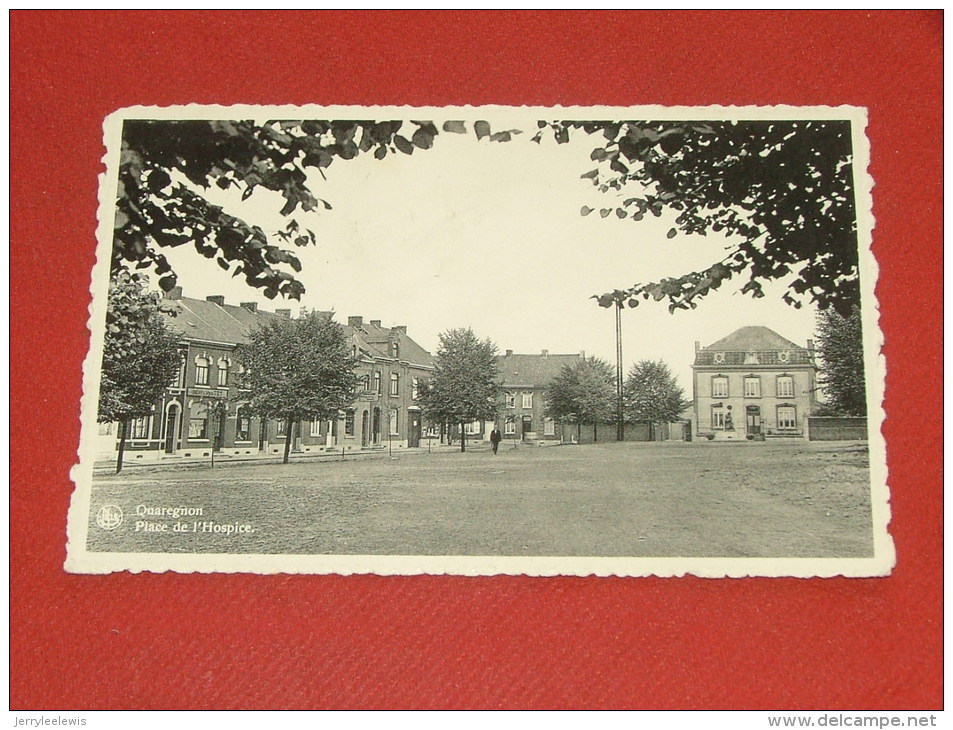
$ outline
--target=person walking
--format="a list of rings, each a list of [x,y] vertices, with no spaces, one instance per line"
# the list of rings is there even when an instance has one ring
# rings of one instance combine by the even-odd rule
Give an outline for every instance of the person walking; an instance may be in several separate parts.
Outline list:
[[[502,440],[502,435],[500,431],[496,426],[490,433],[490,440],[492,448],[493,454],[497,454],[500,441]]]

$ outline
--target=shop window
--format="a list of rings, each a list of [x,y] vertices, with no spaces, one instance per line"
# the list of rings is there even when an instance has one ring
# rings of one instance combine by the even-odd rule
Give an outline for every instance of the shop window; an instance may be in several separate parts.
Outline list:
[[[191,440],[203,440],[208,438],[208,410],[206,404],[202,403],[196,403],[190,406],[190,413],[188,437]]]

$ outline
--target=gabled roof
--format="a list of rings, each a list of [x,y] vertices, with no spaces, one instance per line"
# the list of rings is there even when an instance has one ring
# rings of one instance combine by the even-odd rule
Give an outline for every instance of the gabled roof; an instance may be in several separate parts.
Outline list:
[[[404,332],[398,329],[383,327],[375,323],[362,322],[360,327],[345,325],[345,331],[350,335],[356,335],[367,345],[374,355],[385,358],[393,358],[389,345],[396,340],[399,347],[398,359],[416,365],[431,367],[434,361],[433,356]]]
[[[167,317],[168,325],[185,339],[233,344],[247,343],[249,332],[274,320],[281,319],[283,315],[262,311],[252,311],[244,307],[226,304],[222,305],[209,301],[183,297],[179,299],[168,299],[163,301],[164,308],[174,310],[176,315]]]
[[[813,364],[813,353],[805,347],[796,344],[765,326],[745,326],[707,346],[696,351],[694,365],[699,366],[786,365]]]
[[[572,365],[582,361],[585,357],[579,353],[569,354],[510,354],[497,356],[501,384],[505,387],[529,386],[538,387],[545,387],[562,369],[566,365]]]

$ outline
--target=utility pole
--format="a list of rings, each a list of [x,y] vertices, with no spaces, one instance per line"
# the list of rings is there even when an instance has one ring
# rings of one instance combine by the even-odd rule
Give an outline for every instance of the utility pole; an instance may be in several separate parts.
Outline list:
[[[622,333],[621,314],[623,305],[621,301],[616,301],[616,381],[617,403],[617,441],[624,441],[625,437],[623,390],[623,378]]]

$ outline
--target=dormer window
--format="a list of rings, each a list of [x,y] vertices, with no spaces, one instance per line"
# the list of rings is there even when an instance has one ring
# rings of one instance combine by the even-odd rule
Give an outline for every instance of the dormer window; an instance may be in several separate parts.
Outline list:
[[[398,342],[395,341],[391,343],[391,356],[396,359],[399,358],[399,352],[400,350]]]

